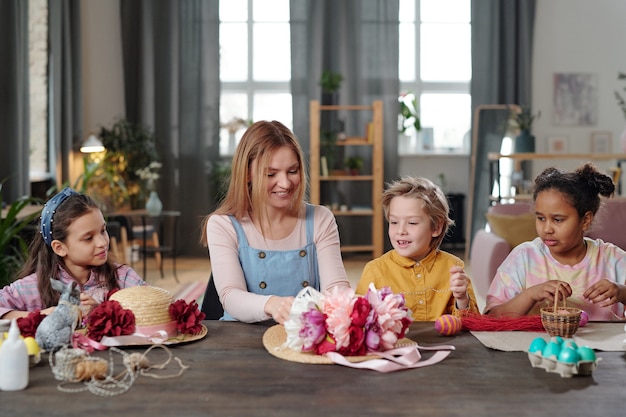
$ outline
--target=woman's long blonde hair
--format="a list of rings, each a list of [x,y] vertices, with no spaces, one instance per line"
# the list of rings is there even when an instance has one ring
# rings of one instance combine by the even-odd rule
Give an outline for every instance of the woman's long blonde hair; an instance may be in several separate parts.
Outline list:
[[[303,153],[296,137],[288,128],[278,121],[258,121],[247,129],[236,149],[232,160],[230,181],[227,193],[220,205],[216,210],[205,217],[203,224],[202,243],[207,246],[206,225],[211,215],[231,215],[240,220],[247,216],[263,217],[268,214],[263,208],[267,200],[267,193],[266,189],[268,168],[275,151],[283,147],[288,147],[295,153],[299,166],[300,184],[290,203],[289,214],[296,216],[300,208],[306,191],[307,179]],[[251,172],[252,162],[256,160],[255,173]]]

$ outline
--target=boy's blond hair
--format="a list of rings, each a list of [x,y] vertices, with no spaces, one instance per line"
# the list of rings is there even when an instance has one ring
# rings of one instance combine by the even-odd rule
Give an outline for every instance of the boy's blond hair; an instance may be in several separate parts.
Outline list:
[[[447,198],[441,189],[431,181],[425,178],[406,176],[389,184],[384,192],[382,201],[385,218],[389,222],[389,207],[392,199],[396,197],[405,197],[418,199],[423,201],[423,208],[425,212],[431,219],[431,230],[436,230],[440,224],[443,231],[437,236],[432,238],[431,243],[431,248],[439,248],[450,226],[454,225],[454,221],[449,218],[449,206]]]

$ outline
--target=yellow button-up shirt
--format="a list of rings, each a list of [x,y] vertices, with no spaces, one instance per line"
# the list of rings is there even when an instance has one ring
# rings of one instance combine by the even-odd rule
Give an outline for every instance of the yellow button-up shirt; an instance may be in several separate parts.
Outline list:
[[[366,294],[370,283],[374,284],[377,289],[387,286],[395,293],[399,293],[404,295],[407,307],[412,311],[413,321],[434,321],[443,314],[452,314],[459,316],[461,311],[456,308],[455,300],[450,289],[450,268],[456,265],[464,267],[463,261],[450,253],[438,250],[431,251],[425,258],[418,262],[412,259],[400,255],[394,250],[390,250],[382,256],[367,263],[364,268],[359,282],[356,289],[357,294]],[[463,311],[479,312],[472,286],[470,281],[468,285],[468,295],[470,299],[469,308]]]

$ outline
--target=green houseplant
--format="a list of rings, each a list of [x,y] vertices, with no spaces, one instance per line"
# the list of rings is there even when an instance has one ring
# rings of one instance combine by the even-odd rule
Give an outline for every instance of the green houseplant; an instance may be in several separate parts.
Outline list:
[[[129,204],[131,208],[143,208],[150,191],[148,181],[139,174],[140,170],[159,160],[159,156],[156,146],[156,139],[153,133],[147,128],[123,119],[119,119],[110,128],[102,127],[99,136],[106,149],[106,153],[101,163],[100,169],[107,173],[106,182],[100,181],[91,181],[90,187],[96,188],[101,195],[108,196],[114,208],[119,208]]]
[[[28,245],[25,239],[25,233],[39,215],[41,210],[22,216],[21,213],[26,207],[38,201],[31,197],[22,197],[11,204],[0,218],[0,288],[14,281],[16,274],[22,266],[28,255]],[[2,188],[3,182],[0,182],[0,201],[2,201]]]
[[[343,80],[343,76],[339,73],[326,70],[325,69],[322,73],[319,83],[324,93],[336,93],[340,88]]]
[[[357,175],[360,171],[363,166],[363,159],[359,156],[352,156],[345,159],[344,163],[345,165],[351,175]]]

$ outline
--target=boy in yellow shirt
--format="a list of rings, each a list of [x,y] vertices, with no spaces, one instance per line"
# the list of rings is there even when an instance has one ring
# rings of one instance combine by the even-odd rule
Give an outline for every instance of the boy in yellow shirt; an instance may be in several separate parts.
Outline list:
[[[422,178],[403,177],[389,185],[383,196],[383,207],[386,218],[389,224],[388,233],[393,249],[366,264],[356,290],[356,294],[366,294],[370,283],[374,284],[376,288],[387,286],[395,293],[400,293],[404,295],[407,307],[411,309],[413,320],[420,321],[433,321],[444,314],[460,315],[462,311],[479,312],[470,279],[465,273],[463,261],[457,257],[439,249],[441,243],[450,225],[455,224],[449,217],[449,207],[447,199],[442,190],[428,179]]]

